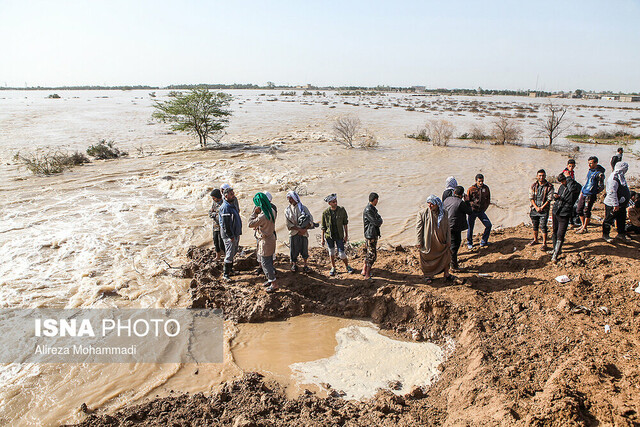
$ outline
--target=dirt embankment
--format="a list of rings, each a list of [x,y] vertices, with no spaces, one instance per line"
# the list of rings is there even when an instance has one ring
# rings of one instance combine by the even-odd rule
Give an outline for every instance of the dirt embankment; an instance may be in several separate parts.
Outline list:
[[[521,226],[493,233],[491,247],[475,251],[461,250],[460,259],[466,270],[458,275],[465,283],[452,285],[439,278],[430,285],[424,285],[414,248],[391,248],[380,250],[374,270],[375,280],[368,282],[357,274],[328,277],[328,256],[320,249],[311,250],[311,274],[289,272],[285,256],[277,260],[280,291],[269,295],[262,289],[262,278],[251,274],[256,262],[249,257],[237,262],[238,274],[232,284],[221,283],[209,249],[191,249],[185,273],[192,276],[193,307],[221,307],[228,318],[238,322],[258,322],[281,319],[304,313],[319,313],[337,316],[367,318],[407,339],[441,341],[450,336],[457,346],[443,366],[439,380],[428,390],[417,389],[402,398],[385,391],[366,402],[346,402],[335,393],[324,399],[308,393],[293,400],[287,399],[281,387],[255,374],[247,374],[212,395],[181,395],[158,399],[108,415],[89,415],[83,426],[114,425],[333,425],[640,425],[640,294],[634,291],[640,280],[639,240],[606,244],[594,227],[586,236],[568,232],[565,251],[557,265],[549,264],[550,256],[540,250],[540,246],[528,247],[531,229]],[[364,253],[356,252],[352,265],[360,268]],[[563,285],[554,278],[566,274],[572,279]]]

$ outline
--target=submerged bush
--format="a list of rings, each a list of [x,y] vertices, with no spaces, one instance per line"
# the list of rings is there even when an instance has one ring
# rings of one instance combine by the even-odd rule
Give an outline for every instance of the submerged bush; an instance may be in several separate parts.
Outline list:
[[[112,159],[120,157],[127,156],[129,153],[121,151],[114,146],[114,141],[107,141],[103,139],[98,143],[87,148],[87,154],[99,160],[104,159]]]
[[[13,156],[14,160],[21,163],[30,171],[36,175],[43,175],[47,176],[60,173],[77,165],[91,162],[84,154],[77,151],[71,154],[60,151],[48,151],[43,153],[31,153],[23,155],[18,152]]]
[[[428,130],[425,128],[421,128],[423,129],[418,130],[418,132],[414,134],[410,134],[406,137],[421,141],[430,142],[431,140],[428,134]]]

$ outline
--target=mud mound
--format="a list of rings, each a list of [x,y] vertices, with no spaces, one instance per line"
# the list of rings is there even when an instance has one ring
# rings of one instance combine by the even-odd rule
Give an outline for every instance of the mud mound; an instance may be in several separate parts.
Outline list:
[[[455,341],[455,349],[441,367],[440,379],[427,390],[417,390],[401,399],[382,393],[370,402],[348,402],[333,396],[325,399],[308,394],[294,400],[285,399],[276,385],[267,385],[262,378],[249,375],[212,396],[176,396],[154,401],[113,414],[87,418],[88,426],[122,422],[140,411],[146,414],[143,423],[158,424],[261,425],[582,425],[640,425],[640,294],[634,292],[640,281],[639,241],[605,243],[596,231],[583,235],[569,233],[564,253],[557,264],[550,264],[550,256],[537,246],[528,247],[532,229],[522,226],[494,232],[490,248],[471,251],[462,248],[459,259],[466,270],[460,273],[461,283],[451,284],[438,277],[429,287],[421,279],[415,247],[379,250],[373,281],[367,281],[359,274],[340,273],[337,277],[328,277],[329,261],[322,249],[311,250],[311,274],[289,272],[286,258],[277,259],[279,291],[268,295],[261,286],[263,278],[251,273],[256,264],[250,253],[241,259],[233,283],[222,283],[211,253],[200,249],[190,251],[191,290],[195,307],[221,307],[228,319],[238,322],[255,322],[285,318],[303,313],[316,313],[345,317],[369,318],[393,334],[413,340],[434,340],[443,344],[448,336]],[[357,252],[351,264],[362,267],[362,252]],[[563,285],[554,278],[566,274],[571,280]]]
[[[403,425],[418,425],[417,421],[411,413],[406,398],[382,391],[372,399],[359,403],[350,402],[337,397],[319,398],[308,392],[293,400],[287,399],[282,388],[276,383],[266,382],[260,374],[250,372],[240,379],[224,385],[223,389],[211,396],[200,394],[191,395],[185,394],[159,399],[109,415],[102,416],[91,415],[79,426],[152,426],[161,425],[184,426],[281,426],[376,425],[388,426]]]

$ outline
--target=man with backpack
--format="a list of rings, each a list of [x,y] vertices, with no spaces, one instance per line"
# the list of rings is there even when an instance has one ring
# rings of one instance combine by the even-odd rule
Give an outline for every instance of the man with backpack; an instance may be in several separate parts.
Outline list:
[[[588,225],[590,221],[592,207],[596,200],[597,196],[604,188],[605,169],[598,164],[598,158],[594,156],[588,158],[589,170],[578,201],[577,213],[581,221],[581,227],[575,232],[581,234],[586,233]]]

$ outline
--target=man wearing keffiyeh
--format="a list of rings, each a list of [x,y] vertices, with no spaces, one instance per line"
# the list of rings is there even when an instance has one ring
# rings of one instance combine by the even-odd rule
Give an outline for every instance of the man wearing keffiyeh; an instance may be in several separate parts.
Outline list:
[[[421,267],[427,283],[431,283],[434,275],[444,271],[444,276],[447,281],[452,281],[456,278],[449,273],[449,267],[451,259],[451,254],[450,250],[451,242],[451,235],[447,217],[441,201],[436,195],[432,195],[427,198],[427,207],[418,214],[416,227],[420,258]]]
[[[604,200],[605,208],[605,218],[602,224],[603,239],[610,243],[612,240],[609,235],[612,224],[616,223],[618,234],[618,238],[624,240],[630,240],[630,237],[626,235],[625,225],[626,221],[626,209],[630,199],[630,191],[626,180],[625,175],[628,170],[628,164],[625,162],[619,162],[615,164],[614,172],[608,178],[606,182],[606,196]]]
[[[313,228],[313,218],[307,207],[303,205],[298,194],[294,191],[287,192],[287,197],[289,204],[285,211],[285,215],[286,225],[290,235],[290,249],[291,271],[297,271],[297,259],[300,255],[303,260],[303,272],[309,272],[309,268],[307,262],[309,256],[308,251],[308,229]]]

